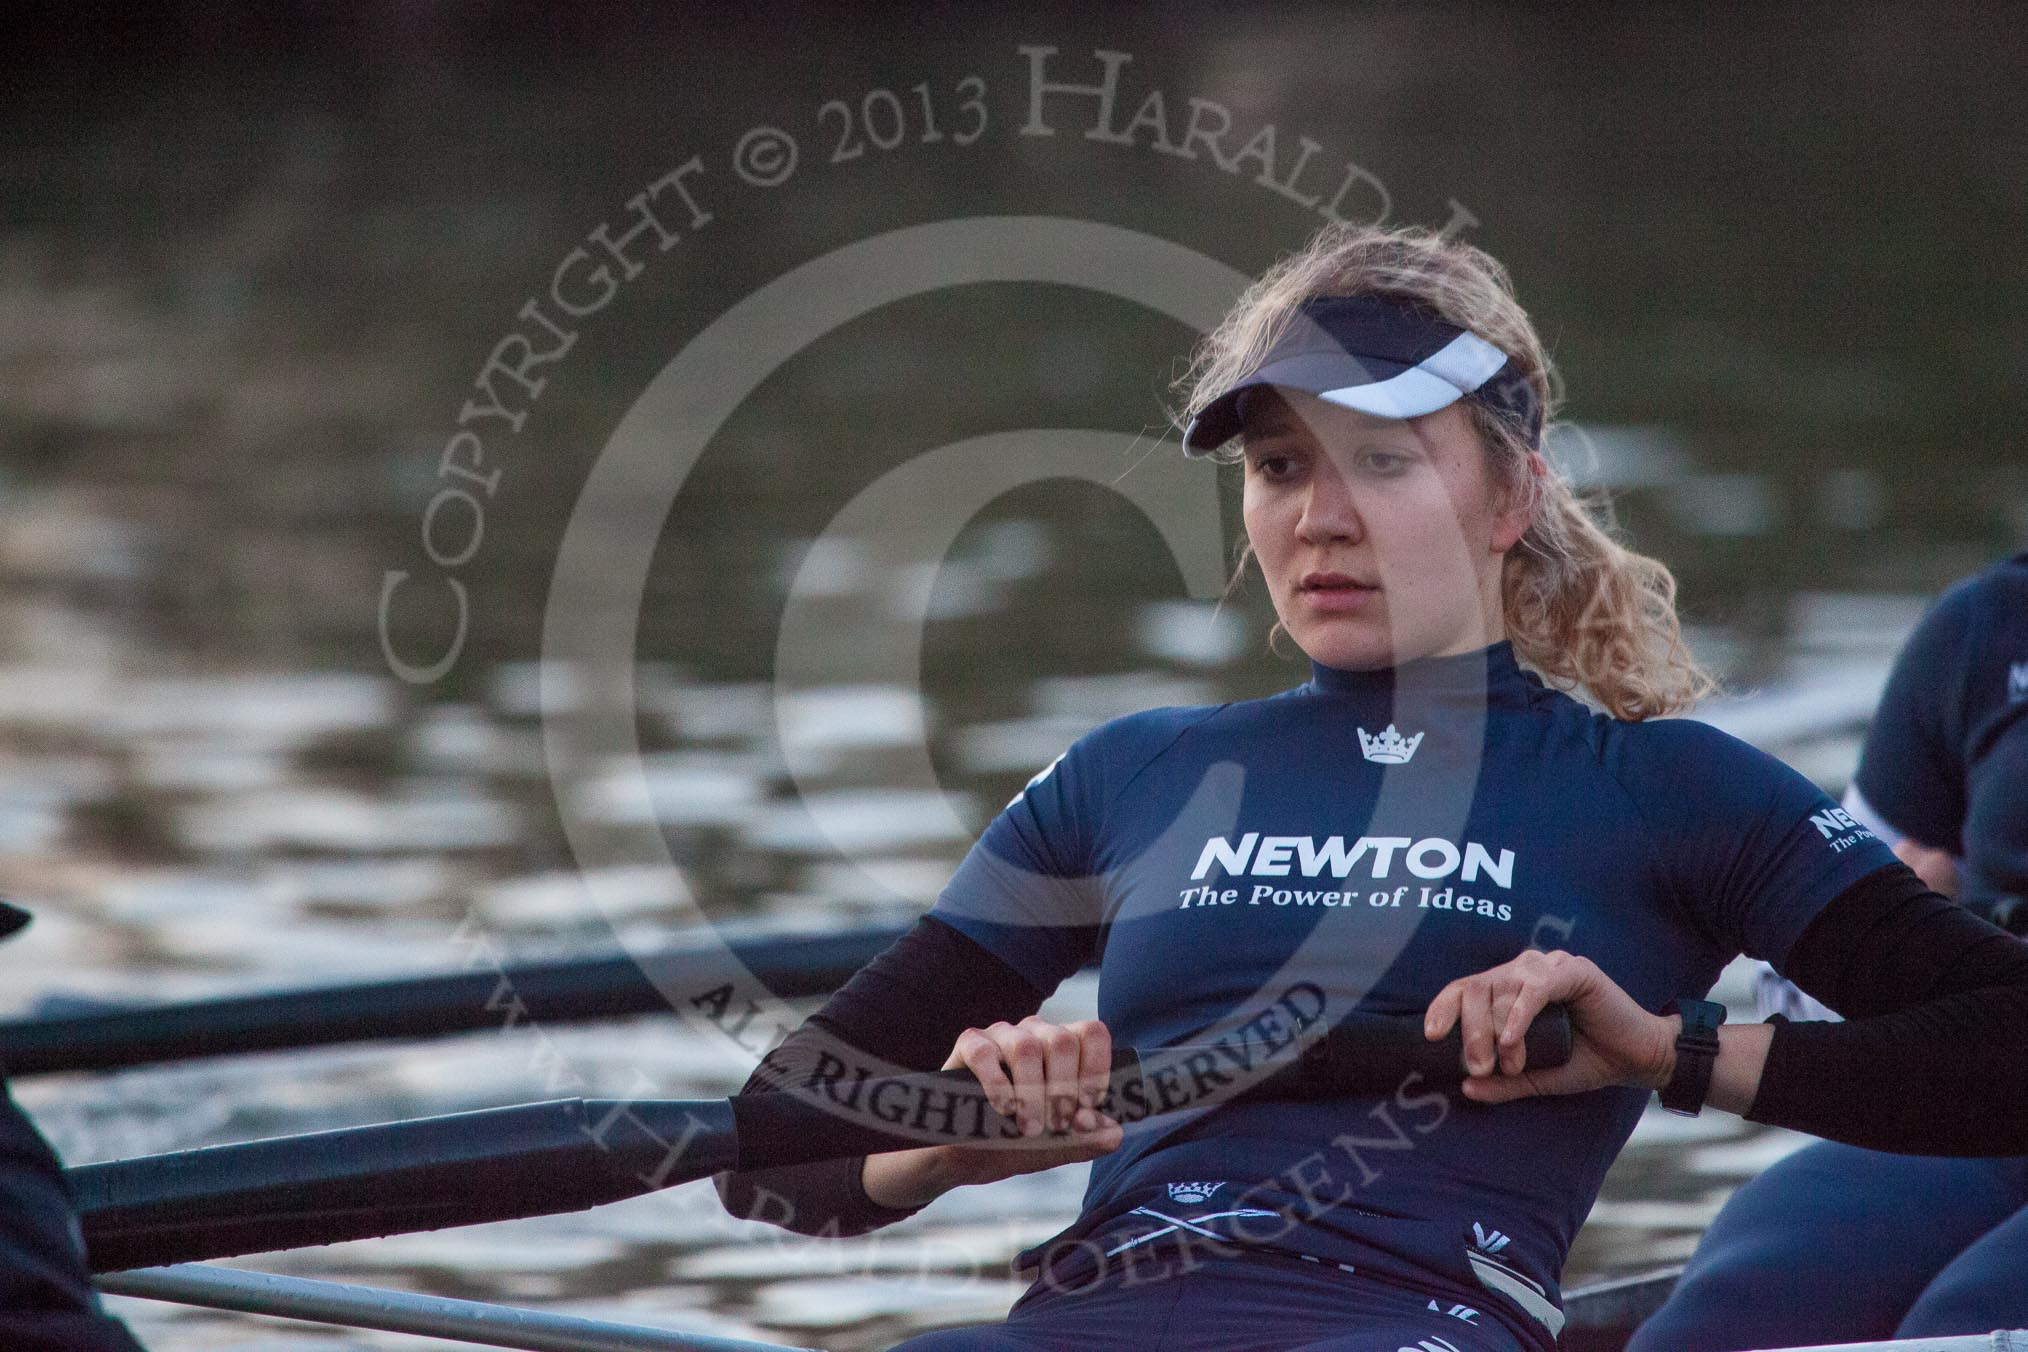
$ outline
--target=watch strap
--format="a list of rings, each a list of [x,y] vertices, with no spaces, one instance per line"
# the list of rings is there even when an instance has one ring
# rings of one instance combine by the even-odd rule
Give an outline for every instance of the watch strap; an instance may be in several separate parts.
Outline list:
[[[1678,999],[1663,1012],[1678,1014],[1682,1019],[1682,1027],[1675,1044],[1675,1064],[1671,1079],[1659,1092],[1662,1106],[1669,1111],[1683,1115],[1697,1115],[1704,1104],[1719,1048],[1718,1028],[1725,1022],[1726,1010],[1722,1004],[1708,1000]]]

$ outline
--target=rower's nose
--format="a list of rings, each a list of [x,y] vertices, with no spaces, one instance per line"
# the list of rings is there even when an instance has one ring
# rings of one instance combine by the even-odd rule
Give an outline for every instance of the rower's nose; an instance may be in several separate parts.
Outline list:
[[[1360,506],[1348,479],[1329,456],[1318,456],[1305,489],[1304,505],[1295,530],[1298,540],[1307,545],[1319,547],[1335,544],[1355,544],[1364,540],[1366,531]]]

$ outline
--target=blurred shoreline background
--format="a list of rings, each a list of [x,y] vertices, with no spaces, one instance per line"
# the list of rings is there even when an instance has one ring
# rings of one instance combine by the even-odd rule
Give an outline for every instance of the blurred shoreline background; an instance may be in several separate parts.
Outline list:
[[[39,915],[0,955],[7,1009],[56,991],[137,1000],[458,964],[460,925],[523,954],[665,938],[693,899],[715,920],[842,925],[925,907],[967,843],[887,785],[914,737],[912,691],[847,684],[802,692],[794,717],[834,739],[821,788],[857,822],[855,869],[813,828],[786,775],[769,684],[788,583],[833,514],[886,471],[959,438],[1028,427],[1107,428],[1173,456],[1163,402],[1194,336],[1175,321],[1071,288],[975,286],[883,306],[774,370],[711,442],[672,509],[646,590],[635,684],[650,803],[606,793],[608,766],[583,766],[565,789],[573,812],[663,834],[685,872],[609,869],[592,908],[564,834],[541,734],[537,660],[556,544],[600,449],[650,378],[717,315],[788,269],[878,232],[962,216],[1051,215],[1145,231],[1254,274],[1320,224],[1317,213],[1212,162],[1090,139],[1091,99],[1047,102],[1053,137],[1027,136],[1033,44],[1053,46],[1052,79],[1097,80],[1101,50],[1126,52],[1118,126],[1158,87],[1179,133],[1192,96],[1228,110],[1237,145],[1265,123],[1382,184],[1391,219],[1442,225],[1462,206],[1545,330],[1569,387],[1559,454],[1585,480],[1613,490],[1630,540],[1676,569],[1695,647],[1730,683],[1708,715],[1840,790],[1888,659],[1930,595],[2027,540],[2028,269],[2015,242],[2028,200],[2028,40],[2008,7],[1857,5],[1579,7],[1187,5],[1157,13],[937,6],[905,13],[382,3],[364,5],[15,7],[0,111],[0,887]],[[929,586],[922,674],[933,762],[969,830],[1080,731],[1131,708],[1265,695],[1305,674],[1264,649],[1269,612],[1256,586],[1220,606],[1187,598],[1157,533],[1118,496],[1060,481],[1019,488],[976,519],[933,580],[886,576],[872,542],[821,557],[848,656],[856,611]],[[942,1321],[995,1316],[1012,1296],[999,1264],[1074,1212],[1081,1169],[956,1196],[877,1243],[807,1246],[722,1219],[707,1188],[573,1218],[275,1257],[266,1266],[860,1348]],[[571,248],[692,155],[712,214],[587,321],[518,432],[488,442],[502,475],[471,564],[467,643],[443,680],[414,686],[391,674],[377,627],[387,573],[426,570],[418,529],[476,373]],[[357,1049],[21,1084],[19,1096],[73,1161],[543,1096],[528,1037],[480,1035],[437,1046]],[[1773,1134],[1657,1121],[1620,1162],[1566,1275],[1572,1281],[1680,1257],[1731,1186],[1794,1142]],[[555,1034],[587,1083],[649,1078],[670,1094],[728,1092],[746,1073],[735,1054],[664,1019]],[[387,1337],[322,1335],[122,1303],[152,1348],[425,1346]],[[824,105],[879,88],[946,132],[834,163]],[[762,123],[793,130],[804,154],[791,183],[759,190],[727,167],[739,134]],[[450,611],[420,599],[394,630],[403,651],[441,650]],[[977,78],[984,131],[957,145],[965,78]]]

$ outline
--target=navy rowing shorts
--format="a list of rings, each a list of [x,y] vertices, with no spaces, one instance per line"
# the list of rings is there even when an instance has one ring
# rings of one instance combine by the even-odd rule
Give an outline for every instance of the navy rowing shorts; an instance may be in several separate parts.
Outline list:
[[[1149,1352],[1524,1352],[1513,1334],[1481,1311],[1287,1253],[1253,1250],[1226,1256],[1158,1240],[1136,1248],[1134,1262],[1115,1262],[1080,1273],[1056,1273],[1035,1283],[1000,1324],[940,1330],[908,1339],[891,1352],[1059,1352],[1067,1348],[1129,1348]]]

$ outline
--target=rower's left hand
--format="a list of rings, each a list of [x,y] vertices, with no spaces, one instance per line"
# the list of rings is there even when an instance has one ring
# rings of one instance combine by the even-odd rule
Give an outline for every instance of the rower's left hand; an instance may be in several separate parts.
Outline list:
[[[1578,1093],[1614,1084],[1661,1088],[1673,1070],[1675,1038],[1680,1030],[1680,1016],[1655,1016],[1640,1007],[1589,959],[1569,952],[1530,950],[1499,966],[1449,983],[1432,1000],[1425,1017],[1425,1037],[1434,1042],[1460,1025],[1468,1077],[1461,1092],[1475,1102],[1491,1104],[1538,1095]],[[1536,1014],[1553,1001],[1567,1004],[1573,1027],[1573,1051],[1566,1065],[1546,1070],[1527,1070],[1523,1035]]]

